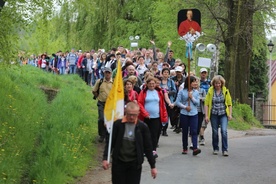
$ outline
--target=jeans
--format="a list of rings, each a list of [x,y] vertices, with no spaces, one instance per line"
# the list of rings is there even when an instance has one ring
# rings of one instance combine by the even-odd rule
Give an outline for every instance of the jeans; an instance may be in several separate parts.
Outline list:
[[[63,66],[64,67],[60,67],[59,70],[59,74],[61,75],[65,74],[65,67]]]
[[[228,151],[228,140],[227,133],[228,119],[226,114],[222,115],[215,115],[211,114],[211,118],[210,118],[212,129],[212,140],[213,150],[218,150],[219,152],[219,147],[218,142],[219,144],[219,137],[218,132],[219,124],[221,129],[222,145],[222,151]]]
[[[187,151],[188,143],[188,131],[190,127],[190,133],[192,138],[193,148],[193,149],[197,149],[197,141],[198,137],[197,137],[198,119],[198,115],[190,116],[185,115],[181,114],[180,115],[180,125],[182,129],[182,139],[183,149],[186,149]]]
[[[91,75],[91,79],[92,83],[91,81],[92,85],[93,86],[94,86],[98,78],[96,73],[97,72],[93,70]]]
[[[70,74],[75,74],[76,72],[76,65],[71,65],[69,66]]]

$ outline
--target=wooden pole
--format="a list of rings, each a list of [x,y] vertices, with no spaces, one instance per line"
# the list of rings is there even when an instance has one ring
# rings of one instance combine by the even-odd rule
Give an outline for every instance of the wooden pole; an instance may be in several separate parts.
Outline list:
[[[188,94],[191,90],[190,81],[190,52],[191,46],[192,45],[188,44]],[[188,106],[190,106],[190,99],[188,99]]]

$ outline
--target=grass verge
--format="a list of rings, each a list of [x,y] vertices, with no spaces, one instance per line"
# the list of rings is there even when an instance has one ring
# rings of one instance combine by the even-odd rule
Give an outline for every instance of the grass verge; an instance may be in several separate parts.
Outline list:
[[[252,113],[252,110],[250,106],[246,104],[235,103],[233,106],[233,112],[232,114],[233,118],[230,122],[229,120],[229,127],[236,130],[247,130],[253,127],[263,128],[262,124],[256,119]]]
[[[73,182],[75,178],[84,175],[92,160],[96,152],[96,146],[91,143],[95,140],[97,133],[97,109],[95,104],[92,99],[91,90],[77,75],[69,75],[59,76],[44,72],[36,68],[29,66],[14,66],[0,65],[0,102],[0,172],[2,176],[0,178],[0,183],[53,183],[60,184]]]

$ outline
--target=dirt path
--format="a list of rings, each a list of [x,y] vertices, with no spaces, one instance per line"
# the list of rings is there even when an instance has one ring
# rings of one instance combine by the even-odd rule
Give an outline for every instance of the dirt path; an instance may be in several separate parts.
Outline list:
[[[93,169],[88,170],[86,175],[77,182],[77,184],[110,184],[111,182],[111,168],[107,170],[104,170],[102,167],[102,156],[104,148],[104,143],[98,143],[98,146],[97,161],[93,167],[92,165]]]

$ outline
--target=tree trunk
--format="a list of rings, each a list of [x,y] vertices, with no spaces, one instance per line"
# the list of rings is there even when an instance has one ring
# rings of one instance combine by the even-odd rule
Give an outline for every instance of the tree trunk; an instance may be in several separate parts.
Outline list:
[[[4,0],[0,0],[0,12],[3,7],[5,3],[5,1]]]
[[[248,94],[249,83],[250,67],[250,63],[252,59],[252,46],[253,42],[252,39],[253,35],[252,31],[253,29],[252,25],[253,19],[253,10],[254,0],[238,0],[236,1],[228,0],[228,18],[230,23],[228,25],[228,33],[227,40],[225,40],[225,44],[226,48],[225,53],[225,78],[233,100],[238,101],[242,103],[246,103]]]

